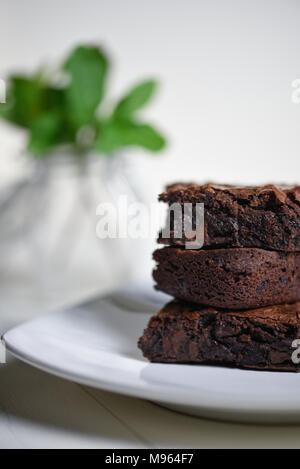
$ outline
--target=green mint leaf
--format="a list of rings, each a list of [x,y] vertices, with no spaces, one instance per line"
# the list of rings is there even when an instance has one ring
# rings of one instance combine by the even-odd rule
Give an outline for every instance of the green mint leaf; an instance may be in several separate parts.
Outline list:
[[[123,128],[122,134],[123,144],[127,146],[130,145],[139,146],[154,152],[159,151],[164,148],[166,142],[163,136],[156,130],[152,126],[145,124],[141,124],[132,122],[128,122]]]
[[[135,122],[127,120],[111,120],[101,124],[98,136],[95,142],[95,148],[102,153],[110,154],[123,147],[132,146],[138,146],[154,152],[162,149],[166,144],[164,137],[155,130],[152,126],[145,124],[139,124]]]
[[[103,97],[108,65],[107,58],[99,48],[90,46],[78,46],[72,53],[64,65],[64,68],[68,73],[70,77],[70,83],[65,90],[66,102],[66,111],[70,121],[76,130],[84,125],[88,125],[93,121],[96,110]]]
[[[59,111],[63,112],[64,104],[64,90],[62,89],[53,88],[46,86],[43,91],[43,112],[46,111]]]
[[[48,152],[53,146],[62,142],[62,118],[58,112],[47,112],[49,113],[42,114],[37,118],[32,126],[31,133],[28,145],[28,150],[36,155],[42,155]]]
[[[117,121],[109,120],[108,121],[102,122],[99,127],[98,135],[95,141],[94,147],[101,153],[106,154],[111,154],[117,149],[122,146],[121,137],[121,130],[119,126]]]
[[[12,76],[9,81],[8,90],[7,103],[0,106],[0,116],[5,119],[25,128],[30,128],[38,117],[47,110],[57,109],[63,106],[62,102],[63,98],[62,90],[51,88],[44,84],[39,78],[35,76],[31,78],[23,76]]]
[[[10,78],[6,109],[7,111],[6,117],[18,125],[26,128],[30,127],[40,112],[42,107],[42,89],[40,81],[34,78],[30,78],[19,76],[14,76]]]
[[[143,107],[150,99],[153,95],[156,87],[156,82],[153,80],[148,80],[134,87],[117,105],[114,112],[115,116],[123,118],[127,118],[131,117],[133,113]]]
[[[0,103],[0,118],[1,118],[8,121],[13,122],[12,110],[12,106],[11,104],[6,102],[7,103]]]

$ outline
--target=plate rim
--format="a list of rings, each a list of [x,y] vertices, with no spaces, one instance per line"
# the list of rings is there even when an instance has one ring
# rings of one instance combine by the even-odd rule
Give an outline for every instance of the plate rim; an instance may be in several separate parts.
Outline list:
[[[226,411],[233,413],[238,413],[246,415],[250,413],[256,413],[286,416],[297,414],[300,416],[300,401],[290,400],[283,401],[277,398],[266,401],[261,401],[253,399],[247,401],[242,398],[235,401],[233,397],[212,402],[212,399],[207,399],[202,390],[201,400],[196,401],[195,396],[196,392],[195,388],[187,389],[181,389],[176,398],[176,393],[165,383],[147,382],[140,377],[141,368],[137,372],[137,380],[132,383],[123,380],[119,378],[114,381],[110,379],[105,380],[102,375],[99,379],[90,378],[83,374],[77,374],[71,370],[63,369],[35,356],[31,356],[14,345],[10,340],[10,336],[31,323],[35,323],[48,318],[56,314],[63,314],[64,312],[90,302],[90,301],[73,305],[68,308],[59,309],[22,323],[5,332],[2,336],[8,351],[15,357],[33,367],[50,374],[69,381],[107,391],[138,398],[150,400],[167,404],[182,405],[189,405],[207,411],[217,412]],[[269,373],[263,371],[243,370],[233,369],[242,373]],[[186,367],[191,365],[155,364],[155,366],[182,366]],[[152,366],[148,361],[140,360],[145,366]],[[111,297],[121,290],[115,290],[110,295]],[[100,294],[99,299],[107,298],[108,297]],[[289,374],[295,373],[284,373],[284,375]]]

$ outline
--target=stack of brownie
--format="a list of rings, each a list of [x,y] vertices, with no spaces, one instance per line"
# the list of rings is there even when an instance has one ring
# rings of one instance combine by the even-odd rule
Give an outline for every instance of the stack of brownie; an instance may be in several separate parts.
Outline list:
[[[204,203],[204,246],[200,249],[186,249],[186,239],[184,225],[181,237],[176,237],[174,226],[170,229],[170,236],[166,239],[160,234],[158,242],[169,246],[154,251],[154,258],[157,264],[153,274],[157,289],[176,297],[157,314],[153,316],[139,341],[139,345],[145,357],[154,362],[215,364],[254,369],[282,371],[300,371],[300,366],[295,358],[295,339],[300,338],[300,186],[285,186],[239,187],[208,184],[201,186],[194,184],[173,184],[158,198],[170,206],[177,202],[183,207],[185,203]]]

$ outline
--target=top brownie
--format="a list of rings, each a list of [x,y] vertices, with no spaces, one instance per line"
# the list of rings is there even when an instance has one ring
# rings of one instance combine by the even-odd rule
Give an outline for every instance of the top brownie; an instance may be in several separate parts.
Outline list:
[[[194,230],[196,225],[195,208],[197,203],[204,203],[204,247],[216,248],[221,247],[252,247],[283,251],[287,252],[300,251],[300,186],[274,185],[239,187],[235,186],[210,184],[200,185],[192,183],[177,183],[167,187],[166,191],[159,195],[159,200],[165,202],[170,206],[175,203],[179,203],[182,208],[184,203],[192,204],[193,209],[191,222]],[[172,211],[170,219],[170,229],[169,236],[163,237],[161,231],[158,241],[163,244],[182,246],[188,241],[194,241],[184,234],[184,217],[182,217],[182,233],[177,233]]]

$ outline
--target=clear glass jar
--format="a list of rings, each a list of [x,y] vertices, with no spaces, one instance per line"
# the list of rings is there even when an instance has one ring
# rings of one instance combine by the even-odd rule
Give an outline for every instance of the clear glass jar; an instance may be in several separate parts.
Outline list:
[[[7,262],[16,270],[20,261],[25,267],[26,273],[36,287],[47,296],[61,296],[65,302],[74,298],[74,291],[88,291],[96,290],[98,285],[102,290],[130,278],[132,264],[134,257],[131,250],[133,240],[123,239],[98,239],[96,235],[96,226],[97,222],[96,209],[99,203],[103,202],[117,204],[118,196],[126,194],[130,201],[142,201],[141,185],[136,184],[134,169],[129,165],[129,157],[121,154],[110,157],[95,155],[82,157],[71,154],[66,148],[46,158],[34,161],[30,177],[20,183],[4,201],[0,202],[0,251],[6,252]],[[8,268],[2,262],[2,270]]]

